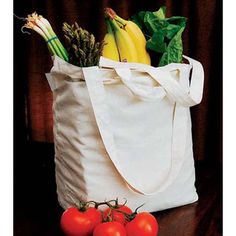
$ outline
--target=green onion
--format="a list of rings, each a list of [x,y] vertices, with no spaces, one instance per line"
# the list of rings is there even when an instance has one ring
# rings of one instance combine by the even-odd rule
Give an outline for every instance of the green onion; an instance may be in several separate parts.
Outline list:
[[[69,60],[67,51],[61,43],[57,36],[53,30],[48,20],[39,15],[35,12],[34,12],[26,18],[27,22],[26,23],[22,28],[29,28],[40,34],[47,43],[49,50],[53,55],[56,55],[61,58],[67,61]]]
[[[46,28],[51,36],[52,37],[56,38],[55,39],[56,44],[58,45],[59,49],[63,55],[63,56],[66,60],[67,62],[68,60],[68,54],[66,50],[61,43],[57,37],[50,24],[49,21],[41,16],[38,17],[40,17],[40,21],[46,26]]]

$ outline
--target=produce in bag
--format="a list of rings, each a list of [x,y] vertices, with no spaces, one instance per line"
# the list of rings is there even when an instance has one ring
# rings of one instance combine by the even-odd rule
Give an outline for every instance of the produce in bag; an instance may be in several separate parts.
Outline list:
[[[94,35],[85,30],[80,27],[79,26],[77,22],[73,23],[75,24],[69,25],[68,23],[64,23],[62,29],[64,33],[64,35],[67,40],[69,56],[69,62],[74,65],[81,67],[86,67],[98,65],[100,57],[102,53],[103,46],[103,42],[96,42],[95,39]]]
[[[24,19],[28,22],[22,27],[22,32],[24,32],[23,29],[26,28],[34,30],[36,32],[43,37],[47,44],[51,55],[55,55],[65,60],[66,61],[68,61],[68,54],[66,50],[62,44],[53,30],[48,20],[42,16],[37,14],[36,12],[35,12],[30,15],[29,15]]]
[[[105,8],[104,12],[105,16],[105,21],[107,28],[107,32],[102,42],[96,42],[94,35],[81,28],[77,22],[73,24],[64,23],[62,28],[67,42],[67,51],[64,47],[53,30],[48,20],[35,12],[25,18],[27,22],[22,28],[28,28],[33,30],[42,36],[47,43],[51,55],[55,55],[72,64],[81,67],[97,66],[101,55],[115,61],[128,62],[136,62],[156,66],[163,66],[172,63],[182,63],[183,49],[182,38],[182,34],[186,26],[186,18],[181,16],[166,17],[166,7],[162,6],[157,12],[141,11],[137,14],[132,16],[130,20],[126,20],[117,15],[111,8]]]
[[[118,49],[116,43],[115,37],[114,34],[113,29],[109,20],[107,19],[105,19],[105,21],[107,28],[107,32],[104,38],[104,45],[102,53],[102,57],[103,56],[110,59],[115,61],[119,61],[120,60],[119,55]]]
[[[147,40],[146,48],[150,51],[154,52],[153,54],[153,58],[158,66],[163,66],[172,63],[182,63],[183,49],[182,38],[182,34],[186,26],[186,18],[181,16],[173,16],[169,18],[166,18],[166,7],[162,6],[158,11],[154,12],[146,11],[142,11],[132,17],[132,19],[140,28],[144,34]]]
[[[106,8],[105,10],[105,14],[108,19],[113,27],[113,29],[115,33],[115,37],[117,44],[118,49],[120,56],[120,61],[135,62],[143,63],[146,64],[150,65],[151,61],[150,56],[146,49],[146,40],[144,35],[140,29],[137,24],[129,20],[125,20],[119,16],[110,8]],[[129,60],[127,54],[130,54],[129,53],[134,56],[134,58]],[[112,59],[112,58],[108,56],[108,58]],[[119,26],[119,28],[116,27]],[[132,46],[129,45],[134,45]],[[107,55],[102,55],[105,56]]]

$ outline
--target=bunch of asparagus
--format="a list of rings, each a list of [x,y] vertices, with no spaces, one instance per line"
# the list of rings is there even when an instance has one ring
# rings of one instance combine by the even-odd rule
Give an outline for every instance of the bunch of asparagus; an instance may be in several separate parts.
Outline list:
[[[83,67],[87,67],[91,66],[98,65],[99,61],[99,57],[101,56],[103,47],[103,42],[96,42],[95,39],[94,35],[89,33],[88,31],[83,29],[79,26],[77,22],[73,23],[75,24],[69,25],[68,23],[64,23],[62,28],[64,33],[64,35],[67,40],[68,47],[67,47],[69,55],[69,62],[77,66]]]

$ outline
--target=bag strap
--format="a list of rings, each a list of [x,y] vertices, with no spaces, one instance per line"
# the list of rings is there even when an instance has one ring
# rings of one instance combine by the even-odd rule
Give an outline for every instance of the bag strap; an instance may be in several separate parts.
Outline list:
[[[189,90],[186,90],[179,81],[175,80],[171,77],[170,73],[165,73],[165,70],[168,69],[168,64],[164,71],[163,68],[155,68],[157,69],[148,68],[146,69],[147,71],[152,77],[153,78],[160,83],[162,87],[166,90],[168,95],[171,96],[176,103],[185,107],[190,107],[196,105],[200,103],[202,99],[203,92],[204,72],[201,63],[188,57],[184,56],[189,62],[192,68],[192,73],[189,88]],[[181,70],[180,71],[180,75],[182,71],[182,69],[179,64],[172,63],[174,64],[170,64],[171,69]]]
[[[137,83],[139,81],[136,81],[132,80],[132,77],[131,72],[129,68],[114,68],[114,69],[119,77],[119,78],[128,89],[132,92],[134,96],[138,97],[140,100],[152,102],[153,101],[155,101],[163,99],[166,95],[166,91],[160,86],[152,87],[154,86],[148,86]]]
[[[101,57],[99,64],[100,66],[108,68],[113,68],[120,77],[123,83],[138,97],[143,100],[147,100],[152,101],[156,99],[162,99],[166,94],[170,100],[175,102],[180,105],[187,107],[193,106],[200,103],[202,98],[203,93],[204,73],[201,63],[197,61],[186,56],[183,57],[189,61],[189,65],[176,63],[172,63],[163,67],[156,68],[151,66],[137,63],[132,63],[116,62],[106,58]],[[146,87],[146,91],[136,86],[134,81],[131,81],[131,74],[130,70],[133,69],[143,71],[149,74],[154,80],[158,82],[165,91],[165,92],[159,88],[159,90],[156,88],[152,88],[151,94]],[[179,70],[180,74],[180,78],[186,66],[190,66],[192,68],[192,72],[191,81],[187,91],[181,82],[176,80],[172,77],[170,72],[174,70]]]

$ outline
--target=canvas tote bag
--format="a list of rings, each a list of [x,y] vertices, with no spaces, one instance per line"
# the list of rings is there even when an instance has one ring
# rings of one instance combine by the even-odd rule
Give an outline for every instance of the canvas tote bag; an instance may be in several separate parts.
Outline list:
[[[198,199],[195,187],[195,173],[192,146],[191,119],[189,107],[199,104],[202,98],[203,84],[203,69],[200,63],[188,57],[188,64],[173,63],[166,66],[157,68],[142,64],[117,62],[101,57],[99,67],[79,68],[55,57],[51,72],[46,75],[53,93],[54,134],[57,193],[60,205],[65,209],[74,204],[79,200],[87,200],[104,201],[118,198],[122,202],[126,199],[133,210],[140,205],[144,203],[142,210],[151,212],[188,204],[194,202]]]

